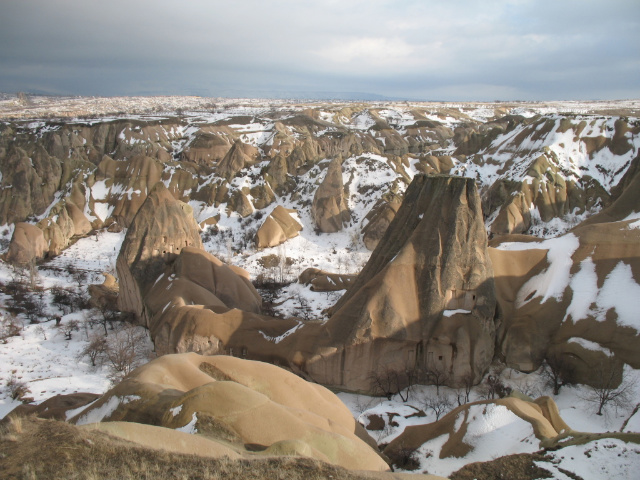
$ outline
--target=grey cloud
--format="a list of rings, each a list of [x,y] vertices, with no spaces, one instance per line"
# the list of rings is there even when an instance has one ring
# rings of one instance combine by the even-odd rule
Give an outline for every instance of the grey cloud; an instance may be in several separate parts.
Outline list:
[[[3,1],[0,23],[0,91],[26,90],[33,84],[41,91],[81,94],[198,93],[213,96],[216,92],[271,91],[361,91],[400,97],[454,99],[464,94],[469,99],[490,100],[503,91],[505,97],[528,99],[561,98],[612,98],[619,95],[640,96],[640,66],[637,60],[640,47],[640,3],[634,0],[600,1],[439,1],[362,0],[342,1],[257,0],[168,2],[164,0],[127,2],[120,0],[102,2],[70,0],[50,1]]]

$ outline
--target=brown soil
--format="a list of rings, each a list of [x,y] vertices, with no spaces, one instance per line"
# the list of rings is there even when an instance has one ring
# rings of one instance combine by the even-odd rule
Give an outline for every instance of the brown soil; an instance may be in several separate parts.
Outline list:
[[[99,432],[79,428],[63,422],[27,417],[22,417],[4,424],[0,433],[0,476],[4,479],[125,479],[237,479],[258,480],[269,479],[292,480],[313,480],[328,479],[365,480],[368,476],[352,473],[342,468],[309,459],[292,457],[279,457],[232,460],[227,458],[207,459],[193,455],[180,455],[142,448]]]
[[[536,479],[553,478],[550,472],[535,465],[534,461],[540,461],[545,460],[544,455],[537,453],[535,454],[521,454],[502,457],[489,462],[476,462],[465,466],[450,476],[450,480],[495,480],[499,479],[518,480],[531,480]]]

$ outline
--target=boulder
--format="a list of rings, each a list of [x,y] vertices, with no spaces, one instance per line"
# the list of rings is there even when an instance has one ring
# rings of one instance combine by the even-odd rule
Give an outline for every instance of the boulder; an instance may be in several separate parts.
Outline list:
[[[203,437],[244,455],[248,454],[248,448],[263,450],[265,455],[303,455],[351,469],[387,471],[388,465],[378,454],[370,438],[339,399],[326,388],[306,381],[293,374],[273,365],[226,356],[202,356],[192,353],[180,355],[169,355],[159,358],[136,370],[123,381],[70,420],[79,425],[98,422],[128,422],[132,427],[138,423],[191,432],[195,438]],[[220,456],[227,451],[221,448]]]
[[[157,183],[138,211],[127,232],[117,259],[116,265],[120,286],[118,305],[120,310],[133,313],[144,325],[148,325],[149,315],[145,303],[145,296],[158,278],[177,257],[183,248],[191,246],[203,248],[199,233],[199,228],[193,216],[192,207],[175,199],[162,183]]]
[[[265,220],[262,225],[258,230],[256,234],[256,246],[259,248],[273,247],[279,245],[289,239],[297,236],[302,229],[302,225],[290,215],[293,213],[298,213],[294,210],[290,210],[278,205]]]
[[[90,304],[95,308],[101,309],[102,308],[106,308],[114,310],[117,309],[117,304],[119,289],[117,281],[113,275],[103,272],[105,279],[102,284],[93,284],[88,286],[88,291],[90,298]]]
[[[42,229],[30,224],[21,222],[16,224],[8,249],[6,256],[7,262],[14,265],[28,265],[45,257],[48,250]]]
[[[382,374],[383,369],[397,371],[418,370],[437,371],[446,378],[449,385],[459,385],[469,378],[478,382],[493,358],[495,334],[494,317],[496,301],[491,264],[487,250],[487,239],[477,190],[473,180],[459,177],[417,175],[407,190],[402,206],[366,265],[353,284],[331,310],[331,316],[300,368],[316,381],[352,390],[374,391],[375,375]]]
[[[305,285],[310,285],[312,291],[318,291],[322,292],[343,290],[348,288],[354,282],[357,277],[356,275],[346,274],[339,274],[331,273],[315,268],[306,268],[300,275],[298,279],[299,282]]]
[[[328,233],[333,233],[342,230],[343,226],[350,221],[350,214],[347,204],[347,199],[345,194],[343,185],[341,163],[337,158],[330,162],[324,179],[317,189],[313,201],[311,213],[316,226],[321,232]]]

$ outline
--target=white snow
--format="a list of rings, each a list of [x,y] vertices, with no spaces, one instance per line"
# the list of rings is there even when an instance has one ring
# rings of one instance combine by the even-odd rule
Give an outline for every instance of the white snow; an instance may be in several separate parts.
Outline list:
[[[595,351],[604,352],[607,356],[611,356],[612,352],[608,349],[595,342],[590,341],[579,337],[572,337],[566,341],[569,343],[575,343],[588,350]]]
[[[629,479],[637,478],[640,467],[640,447],[634,443],[627,443],[621,440],[610,438],[592,441],[584,445],[568,446],[557,451],[546,453],[552,458],[548,461],[535,461],[536,465],[552,473],[552,479],[563,480],[569,480],[576,477],[570,477],[563,472],[567,471],[584,479],[595,480]]]
[[[176,430],[182,432],[191,434],[195,434],[199,432],[198,431],[195,425],[196,425],[198,419],[197,418],[196,412],[193,412],[191,421],[187,424],[182,427],[176,428]]]
[[[595,265],[590,256],[580,263],[580,270],[572,276],[569,284],[573,293],[571,303],[567,309],[565,320],[570,316],[574,322],[587,317],[591,306],[596,300],[598,293],[598,288],[597,283],[598,279],[596,274]]]
[[[174,417],[176,416],[182,411],[183,405],[180,405],[176,407],[170,409],[170,411]]]
[[[473,450],[463,458],[453,457],[439,458],[441,449],[449,438],[448,433],[425,443],[418,450],[416,455],[420,462],[420,471],[435,475],[448,476],[452,473],[468,463],[486,461],[502,456],[518,453],[531,453],[539,450],[539,441],[535,436],[531,424],[522,419],[510,411],[507,407],[493,404],[471,406],[468,410],[468,415],[465,419],[466,412],[459,412],[461,418],[456,418],[456,426],[467,423],[467,430],[464,436],[464,442],[472,446]]]
[[[640,315],[638,315],[638,308],[640,296],[640,287],[633,277],[631,266],[621,261],[616,266],[607,276],[597,298],[599,314],[597,318],[602,321],[606,318],[606,312],[610,309],[615,309],[617,316],[617,322],[622,325],[629,326],[640,332]]]
[[[538,243],[530,243],[510,242],[501,244],[497,249],[515,251],[513,250],[548,249],[546,258],[549,265],[545,270],[528,280],[518,292],[516,303],[519,308],[534,298],[542,297],[541,303],[545,302],[550,298],[561,299],[570,279],[570,270],[573,264],[571,257],[579,246],[579,239],[572,234],[568,234]]]
[[[470,310],[460,309],[456,309],[454,310],[446,310],[443,312],[443,316],[446,317],[450,317],[457,314],[470,314],[471,312]]]

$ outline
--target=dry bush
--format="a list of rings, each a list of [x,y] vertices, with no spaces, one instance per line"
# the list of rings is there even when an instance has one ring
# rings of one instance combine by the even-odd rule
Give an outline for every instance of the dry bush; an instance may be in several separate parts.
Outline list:
[[[13,400],[17,400],[21,401],[31,392],[27,386],[26,382],[20,380],[16,377],[13,374],[6,383],[6,388],[8,389],[10,396]]]
[[[325,480],[329,479],[354,480],[366,480],[365,476],[309,458],[295,457],[279,457],[232,460],[227,457],[217,458],[205,458],[192,455],[175,454],[164,451],[141,448],[99,432],[78,428],[64,422],[25,417],[23,428],[24,432],[12,440],[0,437],[0,477],[20,479],[26,478],[49,479],[124,479],[147,479],[151,480],[186,479],[218,480],[227,479],[260,480]]]

